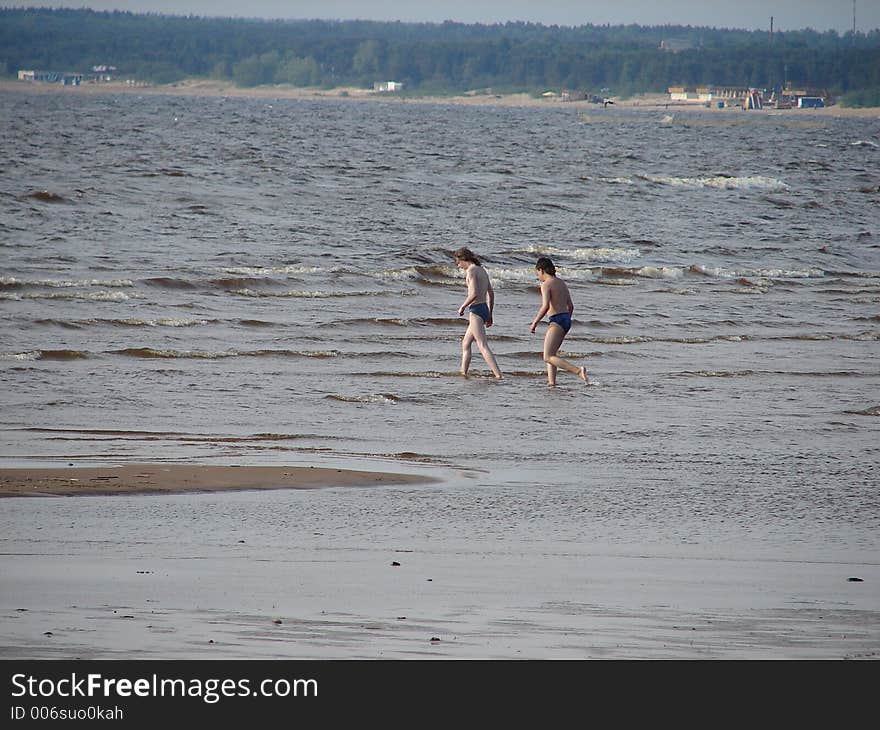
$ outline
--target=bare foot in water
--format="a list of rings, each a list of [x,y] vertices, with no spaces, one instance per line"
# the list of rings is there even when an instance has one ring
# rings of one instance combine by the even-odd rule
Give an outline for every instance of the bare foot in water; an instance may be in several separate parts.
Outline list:
[[[585,368],[586,367],[581,367],[578,372],[578,377],[580,377],[585,383],[589,385],[589,382],[586,375]]]

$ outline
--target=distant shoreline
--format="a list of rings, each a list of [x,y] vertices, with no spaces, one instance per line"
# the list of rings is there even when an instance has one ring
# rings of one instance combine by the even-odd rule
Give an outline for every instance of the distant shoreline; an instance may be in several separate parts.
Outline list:
[[[446,96],[416,96],[379,93],[359,88],[343,88],[331,89],[301,88],[284,85],[241,88],[229,82],[192,79],[171,84],[139,86],[120,82],[66,86],[57,83],[25,82],[12,80],[0,81],[0,92],[15,91],[37,94],[118,94],[161,95],[269,99],[331,99],[355,101],[376,101],[401,103],[457,104],[471,106],[543,107],[560,105],[581,110],[602,110],[604,106],[586,101],[562,101],[558,99],[539,99],[525,93],[511,94],[472,93]],[[611,97],[615,107],[631,109],[635,108],[670,113],[701,111],[724,113],[741,111],[734,107],[708,107],[702,103],[672,102],[663,94],[644,94],[625,99]],[[771,109],[753,112],[757,114],[780,113],[802,116],[863,117],[880,117],[880,107],[862,108],[834,107],[783,110]]]

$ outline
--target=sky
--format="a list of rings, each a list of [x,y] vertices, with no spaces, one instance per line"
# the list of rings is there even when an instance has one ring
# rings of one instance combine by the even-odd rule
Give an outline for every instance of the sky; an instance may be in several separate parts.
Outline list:
[[[546,25],[623,24],[658,25],[669,24],[769,30],[772,16],[774,30],[795,30],[809,27],[821,31],[832,29],[842,33],[853,28],[853,0],[450,0],[245,0],[66,0],[19,0],[12,3],[0,2],[1,7],[68,7],[184,15],[302,19],[335,19],[398,20],[406,22],[439,22],[450,20],[466,23],[494,23],[512,21],[527,21]],[[866,32],[880,28],[880,0],[855,0],[856,31]]]

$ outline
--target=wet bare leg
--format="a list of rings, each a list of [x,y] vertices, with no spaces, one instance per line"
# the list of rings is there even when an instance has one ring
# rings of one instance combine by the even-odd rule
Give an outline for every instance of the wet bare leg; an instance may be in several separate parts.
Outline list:
[[[472,333],[473,338],[483,358],[493,373],[496,379],[504,379],[493,353],[489,347],[484,324],[482,319],[478,314],[469,313],[470,323],[468,332]]]
[[[557,367],[578,376],[588,383],[584,367],[578,367],[556,354],[566,334],[562,327],[555,323],[551,323],[548,327],[545,337],[543,359],[547,363],[548,385],[552,386],[556,384]]]
[[[462,340],[462,353],[460,374],[467,377],[472,357],[472,344],[474,340],[474,337],[472,333],[472,326],[469,326]]]

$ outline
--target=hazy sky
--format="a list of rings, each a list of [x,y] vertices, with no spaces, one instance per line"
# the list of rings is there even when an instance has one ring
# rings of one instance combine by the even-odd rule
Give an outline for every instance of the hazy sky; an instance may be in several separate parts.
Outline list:
[[[461,0],[426,2],[415,0],[228,0],[20,0],[11,3],[0,2],[3,7],[41,6],[60,7],[86,7],[98,10],[114,9],[184,15],[310,19],[359,19],[439,22],[449,20],[470,23],[490,23],[521,20],[551,25],[616,24],[638,23],[642,25],[673,24],[755,29],[769,29],[771,15],[774,19],[774,28],[780,30],[810,27],[819,30],[833,29],[842,32],[853,29],[853,0]],[[855,0],[856,29],[861,32],[880,28],[880,0]]]

